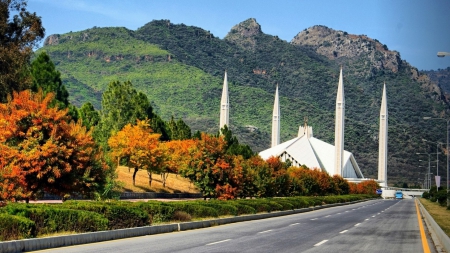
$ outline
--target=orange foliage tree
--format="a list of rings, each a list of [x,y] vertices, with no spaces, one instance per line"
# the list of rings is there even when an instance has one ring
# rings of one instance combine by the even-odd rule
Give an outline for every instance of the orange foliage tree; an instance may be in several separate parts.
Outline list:
[[[50,108],[49,105],[53,99],[53,94],[49,93],[44,98],[41,91],[36,94],[27,90],[19,93],[14,93],[13,98],[9,98],[7,103],[0,105],[0,199],[12,200],[17,199],[34,199],[45,192],[62,196],[63,198],[70,194],[87,195],[98,190],[105,183],[105,174],[108,167],[102,158],[102,154],[93,139],[90,131],[88,131],[78,123],[68,123],[67,110],[60,110],[56,108]]]
[[[166,160],[166,155],[163,149],[159,145],[159,140],[160,134],[154,134],[149,124],[149,120],[137,120],[137,124],[135,125],[128,124],[121,130],[109,138],[108,144],[111,149],[111,155],[113,159],[120,161],[123,157],[127,162],[127,167],[134,168],[133,179],[133,185],[135,185],[135,176],[139,169],[146,170],[149,176],[149,185],[151,185],[152,179],[152,173],[159,173],[164,168]]]
[[[189,153],[190,149],[195,146],[196,142],[195,140],[188,139],[186,140],[176,140],[165,142],[160,143],[160,147],[162,148],[164,152],[167,156],[167,160],[165,165],[165,169],[161,173],[163,187],[165,187],[167,177],[169,173],[178,174],[179,169],[185,164],[187,164],[190,158]]]
[[[378,183],[376,181],[372,180],[366,180],[368,181],[364,181],[357,184],[353,183],[350,183],[350,194],[376,194],[376,189],[379,189],[380,187]]]

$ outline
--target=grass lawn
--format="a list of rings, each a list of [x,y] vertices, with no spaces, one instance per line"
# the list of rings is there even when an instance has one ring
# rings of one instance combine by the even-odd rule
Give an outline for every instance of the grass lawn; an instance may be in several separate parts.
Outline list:
[[[166,185],[164,188],[162,185],[162,180],[161,175],[157,174],[153,174],[152,178],[153,178],[151,187],[149,183],[147,171],[143,170],[138,171],[136,175],[136,186],[133,186],[132,177],[134,170],[128,170],[128,167],[120,166],[117,170],[118,180],[124,183],[124,190],[134,192],[154,192],[177,193],[199,193],[198,189],[192,184],[191,184],[189,180],[182,177],[180,175],[170,174],[166,180]]]
[[[419,198],[420,201],[425,208],[433,218],[436,222],[449,237],[450,237],[450,210],[448,210],[444,207],[440,206],[438,203],[429,201],[429,200],[423,198]]]

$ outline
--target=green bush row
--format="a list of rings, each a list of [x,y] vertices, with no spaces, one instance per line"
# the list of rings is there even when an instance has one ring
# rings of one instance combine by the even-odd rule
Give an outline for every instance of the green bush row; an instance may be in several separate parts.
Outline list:
[[[269,212],[305,208],[318,205],[354,201],[374,197],[367,195],[342,195],[340,196],[271,198],[265,199],[241,199],[224,201],[218,200],[207,200],[162,202],[158,201],[138,202],[115,201],[109,202],[79,201],[67,201],[62,204],[31,204],[11,203],[4,207],[0,208],[0,240],[8,240],[34,237],[47,234],[62,232],[86,232],[135,227],[150,225],[156,223],[176,221],[186,221],[192,219],[225,216],[233,216],[251,214],[262,212]]]

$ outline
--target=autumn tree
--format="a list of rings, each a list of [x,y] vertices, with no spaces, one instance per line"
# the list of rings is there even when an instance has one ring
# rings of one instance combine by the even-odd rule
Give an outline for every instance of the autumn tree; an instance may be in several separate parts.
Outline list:
[[[27,90],[15,94],[6,104],[0,104],[0,177],[4,180],[0,182],[1,199],[15,199],[19,198],[34,199],[45,192],[54,194],[64,197],[73,194],[86,196],[99,190],[105,182],[105,173],[108,168],[98,147],[92,138],[91,133],[78,123],[68,122],[67,110],[62,110],[49,106],[53,99],[53,93],[49,93],[44,97],[42,92],[34,93]]]
[[[197,145],[190,150],[190,155],[191,159],[180,171],[181,175],[191,180],[200,190],[205,198],[216,198],[216,187],[219,183],[223,186],[228,177],[226,174],[230,166],[225,159],[225,147],[226,143],[222,137],[217,137],[202,133],[201,139],[197,141]]]
[[[160,173],[162,169],[165,166],[166,156],[162,149],[158,146],[160,135],[153,133],[148,120],[137,120],[137,125],[126,124],[124,128],[109,138],[108,142],[113,160],[118,161],[123,158],[127,162],[127,166],[134,169],[133,176],[133,185],[135,185],[135,179],[136,173],[140,170],[146,170],[149,176],[149,185],[151,185],[153,173]]]
[[[169,173],[178,174],[178,171],[184,166],[189,163],[190,159],[190,149],[196,145],[196,141],[191,139],[185,140],[174,140],[166,142],[160,142],[160,146],[163,150],[163,151],[167,156],[167,161],[165,165],[164,169],[161,174],[163,182],[163,187],[165,187],[167,177]]]
[[[0,102],[7,102],[7,95],[11,95],[13,91],[20,91],[29,88],[31,84],[31,79],[29,73],[29,65],[30,59],[33,53],[33,49],[43,39],[45,30],[42,25],[41,18],[34,13],[30,13],[26,8],[28,3],[24,0],[2,0],[0,3]],[[16,15],[11,16],[12,12]]]

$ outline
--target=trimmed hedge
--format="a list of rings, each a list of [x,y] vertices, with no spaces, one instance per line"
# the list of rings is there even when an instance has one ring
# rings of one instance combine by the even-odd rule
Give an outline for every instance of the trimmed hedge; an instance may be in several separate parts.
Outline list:
[[[148,213],[150,221],[149,221],[151,225],[155,222],[169,222],[173,217],[175,212],[175,208],[172,206],[165,205],[161,202],[156,203],[152,202],[135,202],[134,206]]]
[[[0,233],[0,241],[15,240],[19,239],[32,238],[36,236],[36,227],[34,222],[27,218],[15,215],[11,215],[6,213],[0,213],[0,222],[1,226]]]
[[[102,202],[80,201],[66,201],[61,205],[65,208],[79,210],[85,210],[97,213],[102,215],[109,220],[109,224],[108,229],[112,230],[115,229],[121,229],[126,228],[139,227],[147,225],[150,225],[150,218],[148,214],[144,211],[134,207],[130,205],[125,205],[117,203],[111,202]]]
[[[214,208],[205,206],[193,202],[185,201],[187,202],[175,201],[177,202],[172,202],[164,203],[167,205],[172,207],[177,211],[181,211],[185,212],[189,214],[194,218],[216,217],[220,216],[219,215],[217,211]]]
[[[76,232],[89,232],[105,230],[108,228],[108,220],[101,215],[97,213],[87,211],[58,208],[54,208],[53,206],[39,205],[34,206],[30,205],[11,204],[4,208],[9,214],[21,216],[27,218],[35,223],[36,229],[36,235],[40,235],[52,233],[73,231]]]

